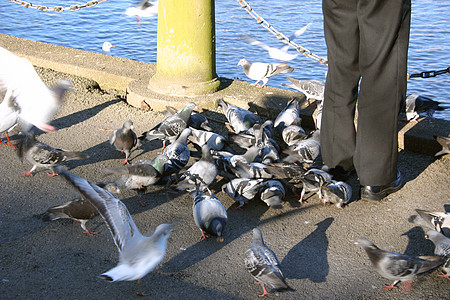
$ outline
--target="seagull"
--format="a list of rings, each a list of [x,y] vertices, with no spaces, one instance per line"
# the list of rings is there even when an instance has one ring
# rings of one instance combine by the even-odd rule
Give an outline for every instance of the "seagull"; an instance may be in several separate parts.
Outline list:
[[[292,73],[295,69],[291,67],[290,68],[289,63],[264,63],[260,62],[252,63],[245,59],[241,59],[238,64],[238,66],[242,66],[243,70],[247,77],[253,80],[257,81],[251,85],[257,86],[262,88],[265,87],[270,77],[271,77],[280,73]],[[263,83],[261,86],[259,83],[261,80]]]
[[[58,80],[54,88],[50,89],[46,86],[35,70],[33,66],[28,60],[19,57],[0,46],[0,89],[6,88],[7,92],[14,100],[18,107],[19,118],[23,122],[22,129],[27,133],[33,125],[42,130],[47,132],[56,130],[56,128],[47,124],[53,117],[60,105],[65,91],[74,89],[72,83],[66,80]]]
[[[253,38],[246,34],[242,34],[242,37],[251,45],[255,45],[260,47],[268,51],[270,57],[282,61],[290,61],[294,59],[298,56],[298,53],[294,55],[286,53],[291,45],[288,44],[279,49],[274,47],[269,46],[266,44]],[[310,23],[295,32],[289,37],[289,41],[293,41],[297,37],[304,33],[312,23]]]
[[[438,136],[434,136],[435,140],[441,145],[443,149],[435,154],[435,156],[439,156],[443,155],[448,154],[450,153],[450,137]]]
[[[95,206],[99,213],[105,221],[112,235],[114,242],[118,249],[119,253],[119,262],[117,266],[106,272],[100,275],[101,278],[111,282],[120,281],[128,281],[137,280],[138,290],[138,295],[145,296],[142,292],[140,286],[141,279],[155,268],[163,259],[165,255],[167,247],[168,239],[175,224],[162,224],[158,225],[153,233],[149,237],[141,234],[124,203],[105,190],[92,183],[61,168],[58,168],[58,172],[64,176],[70,183],[76,187],[83,196]]]
[[[115,46],[113,46],[110,42],[106,41],[107,42],[104,42],[102,46],[102,50],[104,54],[110,54],[111,52],[111,48],[115,48]]]
[[[29,133],[19,142],[18,149],[18,155],[21,160],[25,159],[30,162],[33,166],[29,171],[22,174],[22,176],[33,176],[32,172],[38,167],[42,167],[50,169],[52,173],[47,175],[51,177],[56,176],[54,167],[66,161],[76,159],[86,159],[89,157],[81,152],[58,149],[54,148],[44,143],[38,141],[33,133]]]
[[[138,23],[139,21],[140,23],[140,18],[143,17],[151,17],[157,14],[158,12],[158,1],[145,0],[141,0],[136,6],[130,7],[126,9],[125,14],[128,16],[135,16]]]
[[[415,209],[418,215],[411,215],[408,219],[409,222],[422,226],[424,226],[430,229],[433,229],[443,234],[447,237],[450,237],[450,213],[446,212],[433,212],[419,209]]]
[[[139,201],[138,201],[141,206],[145,206],[149,203],[144,202],[141,197],[141,193],[145,193],[147,187],[154,184],[159,181],[163,173],[165,166],[169,159],[166,155],[161,154],[152,160],[140,160],[126,166],[119,168],[108,168],[104,170],[105,175],[119,175],[121,176],[114,181],[119,187],[124,187],[128,189],[133,189],[137,190]]]
[[[259,295],[259,298],[269,294],[265,288],[266,284],[276,291],[285,290],[294,290],[288,286],[283,275],[280,264],[274,252],[268,247],[264,243],[261,230],[258,228],[253,228],[253,240],[250,248],[246,251],[244,260],[246,268],[258,283],[263,285],[263,294]]]
[[[399,282],[404,282],[402,287],[405,291],[409,292],[412,284],[412,280],[419,274],[435,268],[444,263],[439,256],[428,256],[414,257],[384,250],[379,248],[366,238],[360,237],[355,243],[364,249],[377,272],[383,277],[394,281],[390,286],[385,285],[384,289],[393,290]]]
[[[13,98],[11,94],[12,90],[7,90],[4,99],[0,105],[0,133],[6,132],[6,136],[8,141],[8,143],[11,147],[15,147],[11,142],[9,136],[9,132],[16,127],[19,123],[19,109]],[[5,142],[4,144],[0,139],[0,143],[6,145]]]
[[[181,176],[178,182],[173,186],[179,190],[185,190],[189,192],[196,190],[197,186],[201,192],[206,189],[215,179],[217,177],[218,171],[217,167],[214,162],[210,151],[208,145],[202,145],[202,156],[200,160],[196,162],[185,172]]]
[[[290,85],[286,84],[282,84],[282,86],[285,86],[290,88],[295,89],[303,93],[306,97],[308,101],[308,103],[310,103],[310,99],[314,99],[318,101],[323,101],[324,97],[325,82],[318,80],[298,80],[290,77],[286,77],[287,80],[291,82],[291,84]]]
[[[210,191],[210,195],[208,196],[203,192],[198,189],[196,191],[191,193],[194,202],[193,205],[193,215],[195,224],[199,227],[202,233],[201,239],[205,239],[209,237],[207,234],[217,236],[217,240],[220,242],[223,242],[223,232],[227,223],[228,219],[227,213],[225,208],[215,194]]]
[[[79,222],[84,234],[93,235],[97,234],[97,232],[91,231],[86,228],[86,222],[93,218],[99,214],[97,210],[89,201],[82,197],[80,197],[60,205],[54,206],[49,208],[43,216],[43,221],[55,221],[53,220],[68,218],[73,220]],[[120,188],[114,183],[111,182],[104,185],[104,187],[108,192],[116,194],[120,194]]]
[[[110,137],[110,144],[114,146],[118,150],[125,154],[125,159],[123,164],[129,164],[128,158],[130,154],[131,149],[135,147],[137,143],[137,137],[133,129],[133,123],[130,119],[124,122],[123,127],[113,131],[112,135]]]
[[[406,109],[405,109],[407,121],[416,122],[420,116],[420,115],[424,114],[429,117],[432,117],[435,111],[441,111],[447,108],[447,107],[440,106],[439,102],[425,96],[422,96],[418,94],[411,94],[406,97],[405,104]]]
[[[196,104],[192,102],[188,102],[185,106],[181,111],[175,114],[168,117],[149,131],[143,133],[139,138],[141,140],[146,140],[163,139],[163,148],[165,148],[166,141],[174,142],[178,136],[187,126],[188,121],[193,110],[198,108]]]
[[[226,102],[222,99],[218,99],[218,104],[222,109],[224,114],[232,128],[235,133],[238,134],[251,128],[255,123],[259,122],[259,116],[250,111]]]

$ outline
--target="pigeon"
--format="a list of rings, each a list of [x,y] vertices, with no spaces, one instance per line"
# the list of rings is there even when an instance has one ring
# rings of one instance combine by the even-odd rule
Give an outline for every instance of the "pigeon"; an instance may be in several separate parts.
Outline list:
[[[294,163],[298,162],[312,164],[315,160],[319,158],[320,154],[320,130],[316,130],[311,136],[303,140],[299,141],[296,145],[292,145],[292,146],[284,150],[283,153],[289,155],[282,160],[284,161]]]
[[[259,122],[259,116],[250,111],[236,106],[235,106],[226,102],[222,99],[218,99],[218,105],[222,107],[223,112],[232,128],[234,132],[238,134],[251,128],[255,123]]]
[[[176,189],[181,190],[185,190],[189,192],[196,190],[196,186],[199,185],[199,190],[202,191],[206,189],[215,179],[218,173],[218,169],[214,162],[210,151],[207,145],[202,145],[202,156],[200,160],[196,162],[185,172],[181,176],[178,182],[173,185]]]
[[[255,145],[258,147],[259,151],[258,155],[255,159],[256,162],[260,162],[265,164],[271,162],[275,162],[279,161],[279,155],[277,150],[265,133],[264,130],[264,125],[256,124],[253,126],[255,138]]]
[[[288,63],[262,63],[260,62],[252,63],[245,59],[241,59],[238,64],[238,66],[242,66],[243,70],[247,77],[253,80],[256,80],[256,82],[252,84],[259,87],[265,87],[270,77],[271,77],[280,73],[290,73],[294,71],[294,68],[290,67]],[[261,80],[263,83],[261,86],[259,83]]]
[[[142,0],[134,6],[130,7],[126,9],[125,14],[128,16],[135,16],[138,23],[139,21],[140,23],[140,18],[143,17],[151,17],[155,16],[158,12],[158,1],[146,0]]]
[[[385,285],[384,289],[393,290],[399,282],[404,282],[402,287],[405,291],[409,292],[412,284],[412,280],[419,274],[435,268],[444,263],[439,256],[428,256],[414,257],[384,250],[379,248],[366,238],[360,237],[355,243],[364,249],[377,272],[383,277],[395,281],[390,285]]]
[[[141,197],[141,193],[145,193],[147,187],[156,183],[160,180],[165,168],[165,165],[169,160],[166,155],[161,154],[152,160],[140,160],[126,166],[119,168],[108,168],[104,169],[104,175],[120,175],[114,182],[120,187],[137,190],[140,205],[145,206],[149,203],[144,202]]]
[[[64,93],[68,90],[73,90],[73,84],[66,80],[58,80],[55,86],[51,90],[47,87],[36,72],[33,66],[28,60],[19,57],[0,46],[0,83],[0,88],[6,88],[7,92],[14,100],[18,107],[19,117],[22,122],[22,130],[28,132],[33,125],[42,130],[47,132],[56,130],[56,128],[46,123],[51,120],[61,104]]]
[[[137,137],[133,129],[133,122],[130,120],[126,120],[123,124],[122,128],[114,130],[110,138],[110,144],[114,146],[118,150],[125,154],[125,159],[123,164],[129,164],[128,160],[130,153],[131,149],[135,147],[137,143]]]
[[[137,280],[138,290],[138,295],[143,296],[140,286],[141,279],[155,268],[163,259],[166,252],[168,239],[175,224],[162,224],[158,225],[153,233],[149,236],[142,235],[133,220],[125,204],[110,193],[80,177],[58,167],[58,172],[63,175],[71,184],[75,186],[86,199],[94,206],[105,221],[112,235],[115,244],[119,251],[119,262],[116,267],[100,275],[101,278],[111,282],[120,281],[128,281]]]
[[[196,104],[192,102],[188,102],[185,106],[181,111],[175,114],[168,117],[149,131],[143,133],[139,138],[141,140],[146,140],[163,139],[163,148],[165,148],[167,139],[172,143],[178,136],[187,126],[188,121],[193,110],[198,108]]]
[[[433,229],[441,233],[447,237],[450,237],[450,213],[446,212],[432,212],[420,209],[416,209],[417,215],[411,215],[408,219],[409,222],[412,223],[429,228],[429,229]]]
[[[265,182],[265,186],[261,188],[260,193],[260,197],[262,201],[266,203],[269,207],[276,209],[281,209],[282,207],[282,200],[284,199],[285,195],[285,189],[283,185],[280,181],[276,180],[269,180]]]
[[[102,52],[105,54],[110,54],[111,52],[111,48],[115,48],[115,46],[114,46],[109,42],[107,41],[103,43],[102,48]]]
[[[278,163],[270,163],[266,165],[266,167],[271,174],[273,174],[274,178],[281,179],[285,179],[290,180],[288,181],[295,184],[301,182],[301,180],[304,176],[307,171],[305,168],[299,165],[284,162],[280,162]]]
[[[301,123],[300,110],[300,104],[298,99],[296,98],[291,98],[293,99],[289,100],[286,106],[277,116],[273,124],[275,128],[278,132],[282,132],[284,128],[291,125],[292,124],[299,118]]]
[[[254,126],[248,129],[237,134],[231,132],[228,134],[229,140],[236,144],[243,149],[247,149],[252,146],[256,144],[256,139],[254,130]],[[273,121],[267,120],[261,125],[260,125],[272,145],[279,149],[277,142],[273,139],[274,135],[273,128]]]
[[[425,115],[429,117],[432,117],[435,111],[441,111],[447,108],[439,105],[440,103],[427,97],[416,94],[411,94],[406,97],[405,104],[406,120],[416,122],[421,115]]]
[[[287,53],[290,46],[289,44],[284,46],[280,49],[266,45],[266,44],[253,38],[246,34],[243,34],[242,37],[251,45],[255,45],[260,47],[266,50],[271,58],[283,61],[290,61],[296,58],[299,54],[291,54]],[[312,23],[310,23],[295,32],[289,37],[289,41],[293,41],[297,37],[304,33]]]
[[[441,256],[446,258],[450,258],[450,238],[445,236],[441,233],[435,230],[429,230],[426,235],[426,238],[432,241],[435,246],[434,254],[438,256]]]
[[[299,178],[302,183],[302,189],[299,201],[297,202],[303,203],[304,201],[303,199],[306,192],[311,192],[318,193],[323,203],[321,191],[322,186],[327,182],[329,182],[332,180],[332,176],[328,173],[320,169],[312,168],[306,172]]]
[[[190,155],[190,151],[187,145],[187,140],[193,131],[189,128],[185,128],[174,142],[168,146],[164,149],[163,154],[168,157],[168,161],[165,165],[165,168],[163,174],[165,176],[180,172],[182,168],[186,166],[189,161]]]
[[[237,167],[237,162],[240,161],[245,164],[253,162],[258,154],[259,150],[257,146],[249,147],[245,153],[241,155],[235,154],[225,151],[214,151],[212,152],[215,163],[217,165],[219,172],[222,177],[230,178],[230,179],[238,177],[238,174],[234,173],[236,172],[235,168]]]
[[[450,137],[438,136],[434,136],[434,137],[438,143],[442,146],[443,149],[435,154],[435,156],[439,156],[443,155],[448,154],[450,153]]]
[[[54,206],[49,208],[43,216],[43,221],[55,221],[53,220],[68,218],[73,220],[79,222],[84,234],[93,235],[97,234],[97,232],[91,231],[86,228],[86,222],[98,215],[98,211],[89,201],[82,197],[80,197],[60,205]],[[109,192],[115,194],[119,194],[120,190],[118,186],[114,183],[106,183],[103,188]]]
[[[286,282],[285,278],[282,272],[280,264],[274,252],[268,247],[264,243],[261,230],[258,228],[253,228],[253,240],[250,248],[246,251],[244,260],[246,268],[258,283],[262,284],[263,290],[263,294],[259,295],[259,298],[269,294],[265,288],[265,284],[269,286],[274,290],[278,291],[285,290],[293,290]]]
[[[191,195],[193,198],[193,215],[195,224],[199,227],[202,233],[202,239],[210,237],[206,234],[216,236],[219,242],[223,242],[223,232],[227,223],[228,219],[227,213],[225,208],[215,194],[211,192],[209,196],[203,192],[198,189],[196,191],[191,193]]]
[[[256,179],[261,178],[268,179],[273,178],[273,174],[271,174],[268,170],[266,165],[262,163],[255,162],[249,163],[247,163],[241,160],[237,160],[234,167],[231,167],[235,175],[239,178],[243,178]]]
[[[310,104],[310,99],[314,99],[321,102],[324,98],[324,94],[325,84],[323,81],[317,80],[298,80],[291,77],[286,77],[286,79],[292,83],[290,85],[286,84],[281,85],[284,86],[295,89],[303,93]]]
[[[43,167],[51,170],[53,172],[47,175],[51,177],[58,175],[55,171],[54,167],[66,161],[76,159],[88,159],[87,155],[77,151],[70,151],[61,149],[57,149],[39,141],[36,139],[34,133],[29,133],[18,143],[18,156],[23,162],[23,157],[34,166],[29,171],[22,174],[22,176],[33,176],[32,172],[38,167]]]
[[[282,138],[288,147],[293,146],[297,144],[302,140],[303,140],[308,137],[307,136],[306,132],[301,126],[301,118],[296,118],[289,126],[285,127],[282,131]]]
[[[255,198],[259,191],[265,184],[263,179],[236,178],[227,183],[222,186],[222,191],[228,194],[234,201],[239,202],[239,206],[236,208],[240,208],[249,201]]]
[[[209,149],[212,150],[218,151],[223,149],[227,141],[228,140],[224,137],[216,133],[208,131],[202,130],[192,129],[192,134],[189,138],[190,141],[201,148],[204,144],[208,145]]]
[[[195,129],[208,131],[212,131],[214,130],[210,127],[209,122],[207,118],[201,114],[194,111],[193,111],[188,121],[188,126]],[[161,112],[167,116],[168,116],[176,114],[179,111],[175,109],[176,108],[170,106],[166,106],[166,111]]]
[[[13,128],[19,124],[19,109],[13,98],[11,94],[12,90],[7,90],[4,99],[0,105],[0,133],[6,132],[6,136],[8,141],[8,145],[15,147],[11,142],[9,137],[9,133]],[[0,139],[0,143],[6,145],[1,141]]]
[[[339,208],[343,208],[347,204],[350,202],[352,194],[352,189],[350,185],[342,181],[331,180],[331,181],[326,182],[320,187],[319,192],[319,196],[324,204],[325,205],[329,203],[334,204]]]

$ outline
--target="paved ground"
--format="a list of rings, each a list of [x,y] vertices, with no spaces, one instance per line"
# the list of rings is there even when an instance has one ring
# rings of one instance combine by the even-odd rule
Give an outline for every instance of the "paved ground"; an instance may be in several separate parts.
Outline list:
[[[449,158],[440,159],[401,151],[399,167],[407,183],[402,189],[379,203],[355,201],[342,210],[332,206],[324,207],[314,195],[307,204],[299,206],[291,194],[280,211],[269,209],[260,201],[254,200],[241,211],[230,210],[235,202],[219,190],[222,182],[211,186],[229,212],[229,220],[223,244],[213,240],[199,241],[200,233],[192,219],[192,198],[186,194],[168,191],[161,187],[153,187],[143,198],[151,204],[142,208],[137,202],[136,192],[124,191],[119,197],[127,206],[137,225],[144,233],[155,228],[159,223],[183,220],[173,231],[164,262],[142,280],[142,288],[153,299],[255,299],[261,291],[243,266],[243,254],[250,245],[254,226],[261,228],[266,242],[277,254],[289,283],[296,292],[274,293],[267,298],[294,299],[376,299],[448,299],[450,280],[436,277],[438,270],[419,276],[414,282],[412,292],[407,294],[400,290],[386,291],[380,288],[389,281],[376,274],[364,251],[353,243],[359,236],[367,237],[381,248],[413,255],[432,255],[433,244],[424,238],[424,230],[409,223],[406,218],[418,208],[440,211],[449,210]],[[42,169],[29,179],[20,176],[32,166],[27,161],[20,162],[13,148],[2,146],[0,196],[0,294],[2,299],[121,299],[134,298],[137,290],[135,282],[110,283],[98,278],[99,274],[115,266],[118,260],[118,253],[108,230],[100,217],[88,222],[88,228],[99,232],[97,236],[87,236],[69,220],[42,222],[42,214],[48,207],[68,201],[79,195],[62,177],[49,178]],[[91,81],[40,69],[41,75],[48,84],[63,76],[73,81],[77,92],[71,92],[52,124],[59,128],[57,132],[39,135],[38,139],[55,147],[83,151],[91,157],[83,161],[72,161],[65,164],[70,171],[93,182],[104,180],[101,174],[103,168],[120,166],[123,157],[108,144],[109,132],[104,129],[118,129],[126,119],[132,119],[139,134],[161,121],[163,116],[131,107],[123,100],[124,96],[112,91],[102,91]],[[132,153],[131,159],[154,158],[161,150],[161,143],[147,143]],[[350,182],[354,188],[359,187],[353,177]],[[223,130],[223,126],[215,124],[216,129]]]

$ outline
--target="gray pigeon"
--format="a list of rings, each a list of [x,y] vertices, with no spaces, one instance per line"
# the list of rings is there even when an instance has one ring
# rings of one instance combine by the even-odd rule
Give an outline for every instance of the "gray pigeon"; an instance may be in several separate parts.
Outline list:
[[[276,147],[271,141],[266,134],[264,130],[264,125],[256,124],[253,126],[255,138],[255,145],[259,148],[259,153],[255,160],[257,162],[261,162],[265,164],[271,162],[275,162],[279,161],[279,155]]]
[[[214,162],[210,151],[207,145],[202,145],[202,156],[200,160],[196,162],[185,172],[181,176],[178,182],[173,185],[176,189],[191,192],[196,190],[196,186],[199,185],[200,192],[201,191],[205,190],[215,179],[218,173],[218,169]]]
[[[441,256],[446,258],[450,258],[450,238],[445,236],[441,233],[435,230],[429,230],[426,235],[426,238],[432,241],[435,246],[434,254],[438,256]]]
[[[193,111],[188,121],[188,126],[190,127],[199,130],[212,131],[214,130],[210,127],[209,122],[207,118],[201,114],[194,111]],[[166,111],[161,112],[167,116],[167,117],[175,114],[179,112],[174,108],[170,106],[166,106]]]
[[[245,59],[241,59],[238,64],[238,66],[242,66],[243,70],[247,77],[253,80],[257,81],[251,85],[261,87],[265,87],[270,77],[271,77],[280,73],[292,73],[294,70],[294,68],[290,67],[289,63],[262,63],[260,62],[252,63]],[[259,83],[261,80],[263,83],[261,86]]]
[[[252,127],[255,123],[259,122],[259,116],[250,111],[225,102],[223,99],[218,99],[218,104],[222,109],[224,114],[235,133],[239,134],[240,133],[247,130]]]
[[[72,83],[66,80],[59,80],[53,88],[49,89],[36,72],[33,66],[28,60],[19,57],[0,46],[0,83],[0,89],[5,88],[9,94],[17,104],[19,117],[22,122],[22,130],[27,133],[33,125],[42,130],[47,132],[56,130],[56,128],[48,124],[55,114],[60,106],[65,91],[74,89]]]
[[[55,172],[54,167],[66,161],[76,159],[86,159],[89,157],[81,152],[70,151],[54,148],[46,144],[36,140],[34,133],[29,133],[18,143],[18,155],[21,160],[24,158],[34,166],[29,171],[22,174],[22,176],[33,176],[32,172],[38,167],[50,169],[52,173],[47,175],[52,176],[58,175]]]
[[[94,206],[105,221],[112,235],[114,241],[119,251],[119,262],[117,266],[100,275],[100,277],[110,282],[121,281],[128,281],[137,280],[138,290],[138,295],[144,296],[141,290],[140,283],[141,279],[155,268],[164,258],[166,251],[168,239],[175,224],[159,224],[151,236],[146,236],[142,235],[133,220],[125,204],[110,193],[78,176],[60,168],[58,170],[71,184],[75,186],[86,199]]]
[[[298,99],[296,98],[291,98],[293,99],[289,100],[286,106],[278,115],[275,120],[273,124],[276,130],[280,132],[282,132],[284,128],[291,125],[297,118],[299,118],[301,123],[300,110],[300,104]]]
[[[250,248],[246,251],[244,260],[246,268],[254,278],[258,282],[263,286],[263,294],[259,295],[259,298],[269,294],[266,290],[265,285],[269,286],[274,290],[278,291],[285,290],[294,290],[288,286],[283,275],[280,264],[274,252],[268,247],[264,243],[261,230],[258,228],[253,228],[253,240]]]
[[[187,126],[187,124],[193,110],[198,108],[196,104],[190,101],[181,111],[175,114],[168,117],[149,131],[143,133],[139,138],[141,140],[150,140],[159,139],[163,140],[163,148],[165,148],[167,139],[172,143],[178,136]]]
[[[351,199],[352,193],[352,189],[350,185],[342,181],[330,180],[332,181],[326,182],[322,185],[320,189],[319,196],[324,204],[325,205],[329,203],[334,204],[339,208],[343,208],[347,204],[348,204]]]
[[[13,128],[19,124],[19,108],[14,100],[12,96],[12,89],[6,91],[5,97],[0,105],[0,133],[6,132],[7,141],[10,146],[15,147],[11,142],[9,137],[9,133]],[[0,143],[6,145],[1,140],[0,138]]]
[[[332,180],[332,176],[328,173],[320,169],[313,168],[304,173],[304,176],[300,177],[300,181],[302,182],[302,189],[299,201],[297,202],[304,203],[303,199],[306,192],[313,192],[318,194],[323,202],[322,196],[321,189],[324,184]]]
[[[284,199],[285,195],[285,189],[283,185],[280,181],[276,180],[269,180],[264,183],[267,184],[263,186],[260,191],[260,197],[262,201],[266,203],[269,207],[276,209],[281,209],[282,207],[282,200]]]
[[[431,99],[427,97],[416,94],[411,94],[406,97],[405,104],[406,119],[409,121],[416,121],[421,115],[425,115],[429,117],[432,117],[435,111],[441,111],[447,108],[446,107],[442,107],[439,102]]]
[[[104,170],[105,175],[117,175],[119,176],[114,182],[120,187],[137,190],[139,201],[138,201],[143,207],[149,204],[143,201],[140,194],[145,192],[148,186],[152,185],[159,181],[165,169],[165,165],[169,160],[166,155],[161,154],[152,160],[140,160],[126,166],[119,168],[108,168]]]
[[[91,231],[86,228],[86,222],[93,218],[99,214],[96,208],[87,200],[82,197],[67,202],[63,204],[55,206],[49,208],[43,216],[43,221],[53,221],[59,219],[63,219],[68,218],[79,222],[82,229],[84,230],[83,233],[90,235],[98,234],[97,232]],[[120,193],[120,189],[116,184],[111,182],[104,185],[104,189],[111,193],[115,193],[116,194]]]
[[[306,138],[307,138],[307,136],[306,132],[301,126],[301,118],[296,118],[289,126],[285,127],[282,131],[282,138],[288,147],[296,145]]]
[[[128,158],[130,154],[131,149],[135,147],[137,142],[137,137],[133,129],[133,122],[130,120],[126,120],[123,125],[122,128],[114,130],[110,138],[110,144],[114,146],[116,150],[120,151],[125,154],[125,159],[123,164],[129,164]]]
[[[240,208],[249,201],[254,199],[256,195],[257,195],[259,191],[265,184],[263,179],[236,178],[227,183],[222,186],[222,191],[227,193],[234,201],[239,202],[239,206],[236,209]]]
[[[253,162],[258,154],[259,150],[257,146],[252,146],[242,155],[235,154],[225,151],[213,151],[213,157],[216,165],[217,165],[219,172],[222,177],[231,178],[235,178],[239,176],[235,173],[235,169],[239,160],[245,164]]]
[[[237,177],[242,178],[258,179],[259,178],[269,179],[273,177],[273,176],[268,170],[266,165],[265,164],[256,162],[248,163],[238,160],[235,164],[235,168],[231,167],[234,173]]]
[[[450,237],[450,213],[446,212],[433,212],[419,209],[415,209],[418,215],[411,215],[408,219],[409,222],[412,223],[429,228],[429,229],[433,229],[441,233],[447,237]]]
[[[379,248],[366,238],[361,237],[355,243],[364,249],[377,272],[383,277],[394,281],[390,286],[385,285],[384,289],[390,290],[396,288],[396,284],[403,282],[402,288],[408,292],[410,291],[413,279],[419,274],[435,268],[444,263],[439,256],[428,256],[414,257],[384,250]]]
[[[190,141],[200,147],[201,147],[205,144],[207,144],[210,150],[213,150],[218,151],[223,149],[226,143],[227,139],[224,137],[216,133],[208,131],[193,129],[192,130],[192,134],[189,138]]]
[[[271,174],[273,174],[274,178],[280,179],[284,179],[289,180],[290,183],[296,184],[301,182],[301,180],[304,176],[307,171],[304,167],[297,165],[289,163],[284,162],[281,162],[277,163],[270,163],[266,165],[267,168]]]
[[[193,131],[189,128],[185,128],[174,142],[166,147],[162,153],[168,157],[168,161],[165,165],[165,168],[163,174],[165,176],[180,172],[182,168],[183,168],[188,164],[190,157],[190,151],[187,145],[187,140]]]
[[[310,99],[314,99],[318,101],[323,101],[324,97],[325,82],[318,80],[298,80],[290,77],[286,77],[286,79],[292,83],[291,85],[283,84],[281,85],[291,88],[295,89],[301,92],[305,95],[308,100],[309,103]]]
[[[254,134],[254,127],[252,127],[247,130],[241,132],[237,134],[230,132],[228,135],[229,139],[243,149],[247,149],[252,146],[256,144],[256,138]],[[264,133],[272,144],[278,149],[279,149],[277,142],[273,139],[274,135],[273,128],[273,121],[267,119],[261,126],[263,129]]]
[[[311,136],[306,139],[300,141],[296,144],[284,150],[283,153],[289,155],[282,160],[284,161],[294,163],[300,162],[301,163],[305,163],[312,164],[315,160],[319,158],[320,154],[320,130],[316,130]]]
[[[228,219],[227,213],[225,208],[215,194],[210,192],[209,196],[203,192],[197,189],[196,192],[192,192],[191,195],[194,199],[193,208],[193,215],[195,224],[199,227],[202,233],[202,239],[209,237],[206,234],[217,236],[217,240],[222,243],[223,239],[223,232],[227,223]]]
[[[434,137],[438,143],[442,146],[443,149],[435,154],[435,156],[439,156],[443,155],[448,154],[450,153],[450,137],[438,136],[434,136]]]

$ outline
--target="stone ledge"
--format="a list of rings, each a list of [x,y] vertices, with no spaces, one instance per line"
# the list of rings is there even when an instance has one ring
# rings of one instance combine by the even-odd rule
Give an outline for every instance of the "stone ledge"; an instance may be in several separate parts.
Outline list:
[[[19,56],[27,58],[33,65],[95,80],[102,89],[114,89],[127,92],[130,96],[128,102],[132,105],[140,108],[161,111],[167,104],[181,109],[187,101],[195,101],[200,108],[213,109],[217,108],[217,99],[221,98],[233,104],[244,108],[248,108],[268,118],[274,118],[292,97],[304,99],[304,95],[298,92],[270,87],[262,89],[251,86],[246,82],[224,78],[220,78],[221,86],[219,91],[214,94],[196,97],[185,97],[161,95],[147,90],[148,81],[156,72],[155,65],[128,59],[33,41],[6,35],[0,33],[0,45]],[[450,122],[446,120],[427,118],[421,118],[418,123],[399,123],[399,148],[410,151],[429,155],[433,155],[442,148],[434,139],[432,135],[448,136],[450,129]],[[313,114],[316,106],[304,106],[301,114],[303,127],[310,130],[314,128]]]

